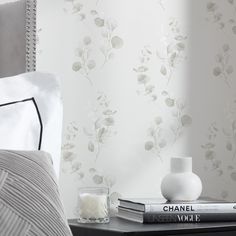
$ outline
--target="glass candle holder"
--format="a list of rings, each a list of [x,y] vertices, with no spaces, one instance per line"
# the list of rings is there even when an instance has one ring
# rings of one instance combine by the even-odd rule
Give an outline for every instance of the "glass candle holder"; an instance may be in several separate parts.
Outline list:
[[[79,191],[77,211],[78,217],[78,222],[81,223],[108,223],[109,221],[109,190],[108,188],[98,187],[92,187],[88,188],[80,188]]]

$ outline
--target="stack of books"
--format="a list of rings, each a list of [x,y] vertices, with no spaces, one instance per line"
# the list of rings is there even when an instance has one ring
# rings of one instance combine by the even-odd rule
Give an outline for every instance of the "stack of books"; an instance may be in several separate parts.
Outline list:
[[[236,221],[236,202],[228,202],[220,200],[216,200],[205,198],[203,198],[193,202],[169,202],[165,200],[161,199],[146,198],[128,199],[124,199],[119,199],[118,213],[118,217],[129,220],[142,223],[175,223],[179,222],[182,223],[215,222]]]

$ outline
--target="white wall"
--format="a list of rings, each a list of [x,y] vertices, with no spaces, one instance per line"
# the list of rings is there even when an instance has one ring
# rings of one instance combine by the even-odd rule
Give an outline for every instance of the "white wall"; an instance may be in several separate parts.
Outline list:
[[[68,217],[73,217],[76,211],[77,189],[82,186],[108,186],[111,190],[111,197],[114,202],[118,196],[160,196],[160,180],[168,171],[170,156],[192,156],[194,160],[194,170],[203,180],[204,194],[215,197],[233,199],[236,194],[234,186],[236,179],[235,163],[236,147],[236,98],[235,94],[236,28],[236,1],[228,0],[94,0],[67,1],[58,0],[39,0],[38,5],[38,33],[39,37],[38,48],[37,69],[57,73],[62,77],[64,102],[64,141],[60,183]]]

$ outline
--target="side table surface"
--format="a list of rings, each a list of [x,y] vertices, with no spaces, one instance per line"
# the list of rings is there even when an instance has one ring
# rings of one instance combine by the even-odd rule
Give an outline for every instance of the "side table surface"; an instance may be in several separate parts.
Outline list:
[[[144,236],[156,236],[181,235],[188,236],[192,235],[197,236],[236,236],[236,222],[198,223],[181,223],[149,224],[142,224],[121,219],[116,217],[112,217],[109,224],[80,224],[74,219],[69,220],[69,224],[74,236],[117,236],[121,235]]]

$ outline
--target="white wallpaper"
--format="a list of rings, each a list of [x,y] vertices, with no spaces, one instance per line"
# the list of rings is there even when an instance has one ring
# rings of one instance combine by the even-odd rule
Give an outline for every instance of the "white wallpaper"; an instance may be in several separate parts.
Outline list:
[[[74,217],[76,213],[77,191],[80,186],[108,186],[111,191],[111,199],[114,206],[118,196],[160,196],[160,183],[162,178],[169,170],[169,160],[171,156],[192,156],[194,160],[194,170],[203,180],[203,194],[220,198],[234,199],[236,195],[235,187],[236,175],[236,79],[236,1],[232,0],[72,0],[39,0],[38,5],[38,32],[37,69],[56,73],[62,77],[64,104],[64,140],[62,148],[62,161],[60,183],[64,202],[68,217]]]

